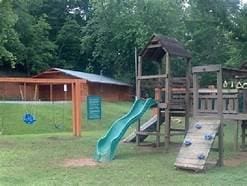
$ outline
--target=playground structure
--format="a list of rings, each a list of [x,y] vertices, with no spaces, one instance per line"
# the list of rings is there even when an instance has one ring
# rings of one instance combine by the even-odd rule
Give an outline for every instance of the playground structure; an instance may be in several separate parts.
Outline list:
[[[188,129],[189,125],[190,99],[190,82],[191,84],[190,76],[191,64],[190,60],[192,55],[187,51],[185,49],[181,43],[174,39],[167,38],[161,35],[154,34],[144,49],[140,53],[137,62],[137,72],[136,77],[137,81],[136,94],[137,98],[142,97],[141,93],[143,81],[151,81],[151,88],[155,89],[155,100],[158,102],[156,111],[157,115],[157,119],[156,130],[151,132],[149,131],[141,131],[140,128],[140,120],[139,120],[136,131],[136,142],[139,146],[141,136],[146,135],[152,135],[156,136],[156,146],[160,146],[160,136],[162,135],[160,129],[160,125],[164,122],[165,126],[164,137],[165,146],[165,150],[168,151],[170,141],[171,133],[179,133],[184,132]],[[185,77],[173,77],[171,65],[171,58],[182,58],[179,64],[184,64],[185,70]],[[156,62],[157,69],[158,75],[143,75],[143,68],[144,60],[150,60],[144,62]],[[171,116],[177,117],[181,116],[185,116],[185,128],[181,129],[171,128]]]
[[[141,127],[140,115],[134,119],[130,117],[132,123],[137,120],[138,122],[136,131],[128,137],[125,141],[135,141],[139,146],[147,136],[152,135],[156,136],[156,146],[160,146],[160,137],[164,135],[164,147],[167,152],[169,148],[171,136],[179,134],[185,135],[183,143],[177,157],[175,164],[176,168],[191,169],[196,171],[205,169],[207,160],[214,143],[215,139],[218,139],[217,147],[218,157],[215,163],[219,166],[223,166],[223,158],[224,146],[223,141],[224,120],[236,121],[236,129],[234,137],[235,148],[238,148],[238,133],[240,122],[242,129],[242,146],[245,146],[245,134],[247,115],[247,95],[244,89],[246,85],[240,81],[247,79],[247,71],[227,68],[224,68],[220,65],[212,65],[192,67],[190,62],[191,56],[177,40],[166,38],[160,35],[153,35],[147,45],[140,53],[136,62],[137,67],[136,74],[136,93],[137,101],[142,99],[142,97],[150,97],[145,95],[147,88],[152,89],[156,104],[155,115]],[[105,160],[100,156],[111,152],[113,156],[107,160],[113,159],[116,152],[116,145],[119,141],[114,145],[114,151],[110,150],[112,146],[106,139],[111,135],[110,130],[114,130],[114,123],[111,128],[105,136],[98,141],[96,149],[96,153],[100,162]],[[175,57],[179,57],[186,60],[178,64],[185,67],[185,77],[174,77],[172,70],[173,63],[170,61]],[[143,64],[148,63],[147,59],[153,63],[155,60],[158,74],[143,74]],[[203,87],[200,78],[204,74],[214,74],[214,83]],[[171,117],[185,117],[184,129],[174,127],[171,121]],[[160,132],[160,125],[164,122],[164,132]],[[123,137],[127,127],[123,130],[118,131]],[[115,140],[111,137],[111,143]],[[104,145],[101,144],[103,139]],[[104,149],[99,153],[100,149]]]
[[[49,94],[50,98],[49,98],[52,102],[53,98],[53,89],[55,86],[58,87],[62,87],[62,90],[65,85],[71,88],[72,104],[72,123],[73,135],[76,136],[80,136],[81,134],[81,90],[80,85],[83,80],[75,79],[49,79],[43,78],[45,79],[25,78],[0,78],[1,92],[2,97],[3,95],[3,101],[6,101],[5,98],[8,100],[8,96],[12,97],[10,96],[12,95],[7,95],[7,90],[13,88],[19,87],[20,89],[20,96],[22,101],[30,102],[30,100],[35,101],[39,101],[37,100],[38,94],[38,90],[39,86],[49,86],[50,89]],[[31,114],[34,114],[32,113],[23,113],[25,114],[23,120],[26,124],[31,124],[38,118]]]
[[[165,148],[168,152],[171,131],[180,133],[185,131],[189,126],[189,106],[190,92],[190,69],[191,65],[190,62],[191,56],[177,40],[166,38],[160,35],[153,35],[147,45],[141,52],[136,63],[137,67],[136,74],[136,101],[133,106],[134,107],[135,103],[142,99],[145,95],[142,95],[141,87],[142,81],[151,80],[151,87],[155,86],[155,99],[157,106],[157,118],[152,123],[150,120],[149,126],[156,130],[152,131],[140,131],[140,119],[142,114],[135,115],[127,114],[128,116],[127,124],[122,124],[128,126],[137,120],[138,122],[136,133],[136,139],[138,146],[140,143],[140,138],[146,135],[156,135],[156,145],[159,146],[161,133],[160,130],[160,126],[164,120],[165,126],[164,137],[165,144]],[[98,140],[96,147],[96,160],[100,161],[111,160],[113,159],[116,151],[116,145],[119,141],[120,136],[124,135],[126,128],[123,130],[117,128],[118,122],[116,121],[104,136]],[[187,68],[185,77],[172,78],[170,63],[170,57],[179,57],[185,59]],[[142,69],[143,59],[150,59],[157,62],[157,67],[158,75],[142,74]],[[171,128],[171,116],[186,116],[185,125],[185,129],[179,129]],[[172,93],[173,91],[175,98],[175,102],[171,103]],[[118,130],[118,135],[112,135],[114,130]],[[140,110],[141,113],[147,110]],[[109,157],[109,154],[113,154],[114,155]],[[171,88],[173,84],[174,88]],[[131,108],[130,114],[132,112]]]

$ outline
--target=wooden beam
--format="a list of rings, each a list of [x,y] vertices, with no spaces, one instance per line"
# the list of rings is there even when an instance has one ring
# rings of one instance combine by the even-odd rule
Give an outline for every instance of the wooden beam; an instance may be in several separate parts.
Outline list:
[[[242,130],[241,134],[241,138],[242,140],[241,141],[241,145],[243,149],[245,148],[245,144],[246,132],[246,120],[245,120],[241,122],[241,132]]]
[[[24,101],[27,101],[27,86],[25,81],[24,84]]]
[[[237,120],[235,128],[234,139],[234,150],[237,151],[239,150],[238,135],[239,137],[239,126],[240,122],[241,121]]]
[[[198,100],[199,98],[198,87],[199,87],[198,82],[198,78],[196,73],[193,73],[193,117],[196,117],[198,113],[198,102],[199,104]]]
[[[165,144],[165,149],[167,153],[169,149],[170,137],[170,106],[171,90],[170,83],[171,79],[170,62],[169,54],[167,51],[164,59],[163,57],[163,61],[162,61],[166,68],[166,70],[167,78],[165,83],[165,87],[167,91],[165,95],[165,102],[167,105],[166,109],[165,110],[165,138],[164,136]]]
[[[81,96],[80,85],[80,81],[76,81],[75,84],[75,102],[76,100],[75,105],[75,116],[76,118],[75,117],[76,124],[75,122],[76,128],[76,136],[80,136],[81,134]]]
[[[50,92],[49,90],[50,96],[50,101],[54,101],[53,98],[53,86],[54,85],[50,84]]]
[[[223,107],[222,103],[223,99],[222,88],[222,71],[221,67],[217,73],[217,101],[218,116],[220,120],[219,132],[218,139],[219,157],[218,164],[219,166],[223,166],[224,165],[223,161],[224,145],[223,137],[224,139],[224,132],[223,115]]]
[[[136,86],[136,94],[137,96],[137,91],[139,87],[138,82],[138,77],[137,79],[138,75],[138,55],[137,48],[135,48],[135,78],[136,82],[135,80]]]
[[[76,136],[76,107],[75,109],[76,105],[76,99],[75,88],[75,84],[74,82],[71,86],[72,90],[72,125],[73,135]]]
[[[203,66],[197,66],[192,68],[192,73],[208,72],[214,72],[221,71],[221,65],[207,65]]]
[[[138,60],[137,65],[138,63],[137,67],[138,65],[137,74],[137,87],[136,94],[138,100],[141,96],[141,79],[138,79],[138,76],[142,76],[142,57],[140,56],[138,56]]]
[[[161,44],[157,43],[159,44],[151,44],[146,47],[150,49],[153,48],[157,48],[161,47]]]
[[[141,79],[139,79],[137,78],[137,85],[136,96],[137,99],[140,99],[141,95]],[[138,59],[138,64],[137,76],[138,78],[138,76],[142,76],[142,56],[139,56]],[[136,131],[139,132],[140,132],[140,130],[141,120],[139,119],[138,118]],[[140,143],[140,137],[137,133],[136,135],[136,144],[139,145]]]
[[[167,74],[163,74],[159,75],[153,75],[139,76],[137,78],[138,80],[151,79],[167,78]]]
[[[189,124],[190,108],[190,86],[191,70],[191,63],[189,59],[187,59],[187,63],[186,78],[186,86],[185,101],[185,131],[187,132],[189,128]]]

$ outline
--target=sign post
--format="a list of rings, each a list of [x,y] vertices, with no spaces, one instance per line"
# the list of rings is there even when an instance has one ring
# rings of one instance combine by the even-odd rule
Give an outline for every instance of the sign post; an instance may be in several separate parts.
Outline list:
[[[97,119],[101,119],[101,97],[99,96],[87,96],[87,119],[90,120]]]

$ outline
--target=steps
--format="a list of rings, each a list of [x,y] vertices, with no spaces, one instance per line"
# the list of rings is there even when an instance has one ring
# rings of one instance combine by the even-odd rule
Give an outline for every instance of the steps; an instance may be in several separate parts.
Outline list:
[[[140,131],[147,132],[151,132],[155,131],[156,127],[157,119],[157,115],[155,115],[151,118],[141,126]],[[133,132],[122,141],[126,143],[136,142],[136,130]],[[140,135],[140,142],[143,142],[148,135]]]

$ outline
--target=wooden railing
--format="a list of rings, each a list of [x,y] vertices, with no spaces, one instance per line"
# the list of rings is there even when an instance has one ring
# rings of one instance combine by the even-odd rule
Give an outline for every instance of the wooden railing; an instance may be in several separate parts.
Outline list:
[[[218,112],[217,109],[218,108],[217,105],[218,104],[217,99],[217,90],[215,89],[200,89],[199,91],[198,112],[201,113],[206,113],[211,114],[209,113],[215,114]],[[222,99],[223,113],[226,114],[237,114],[239,111],[239,104],[238,99],[239,97],[238,90],[232,89],[226,89],[228,90],[223,90],[223,101]]]

